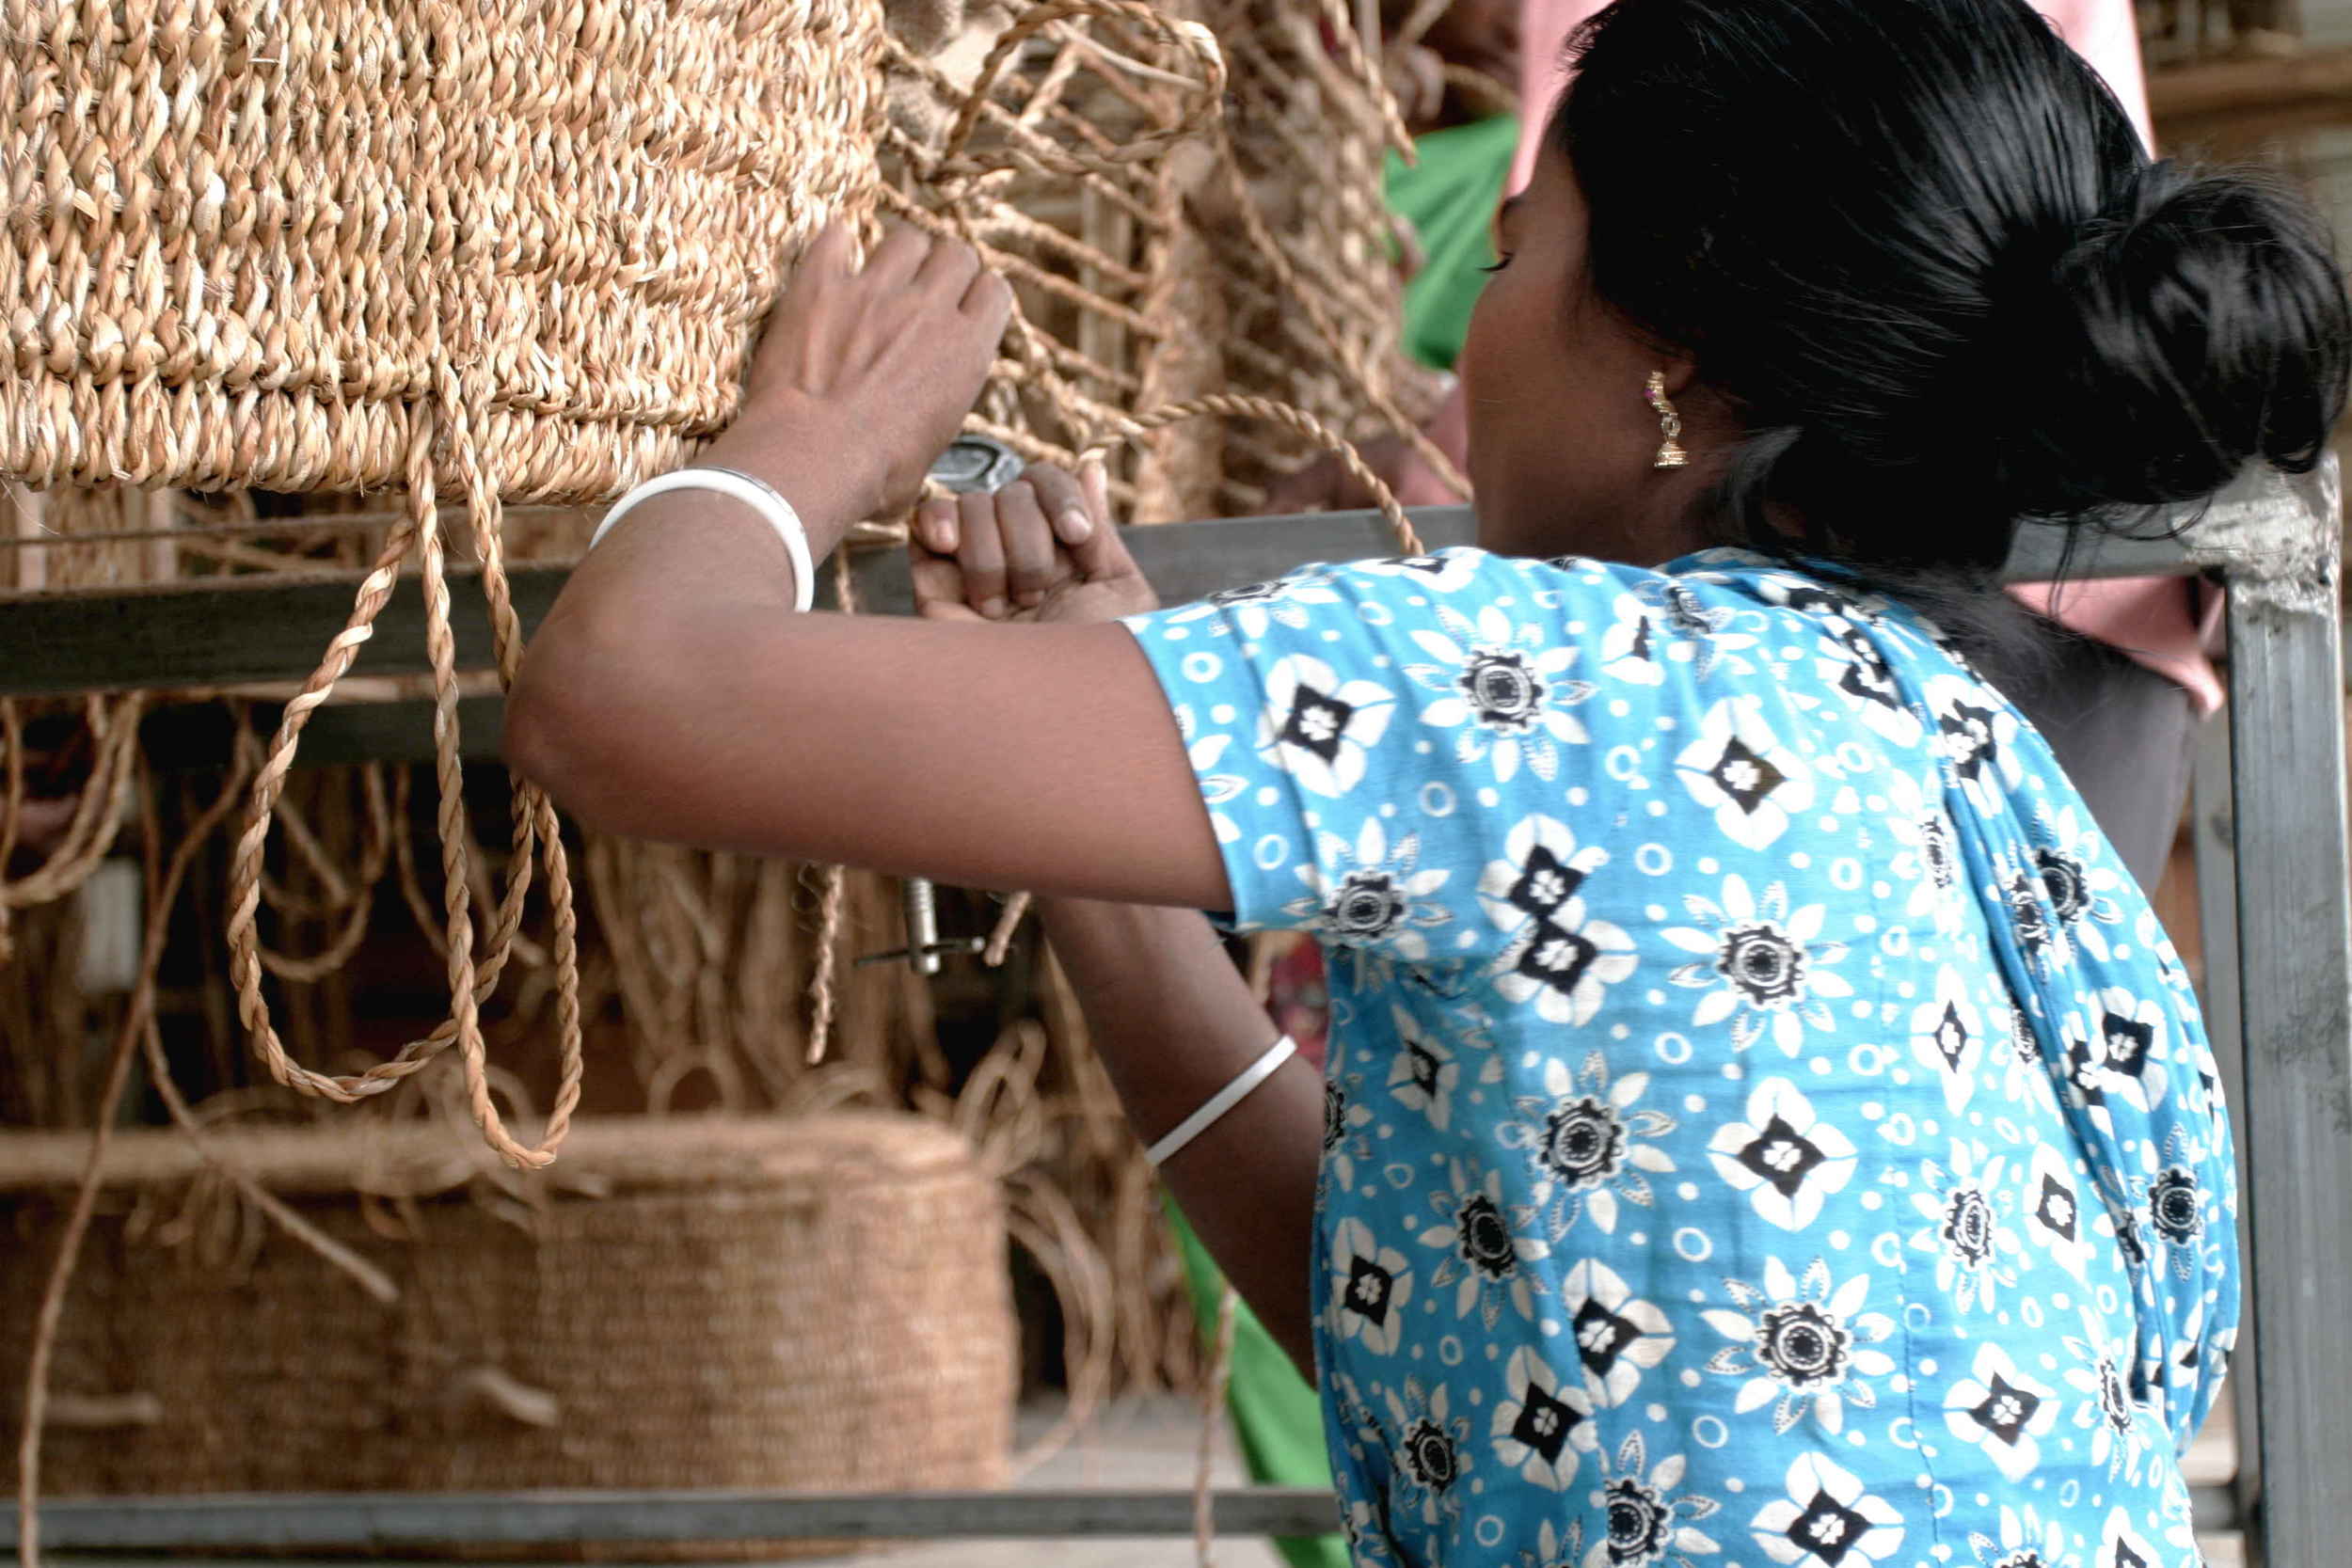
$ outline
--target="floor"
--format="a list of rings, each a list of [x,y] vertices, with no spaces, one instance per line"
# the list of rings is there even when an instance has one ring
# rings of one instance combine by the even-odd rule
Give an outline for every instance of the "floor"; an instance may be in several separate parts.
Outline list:
[[[1089,1487],[1166,1487],[1190,1489],[1196,1472],[1201,1417],[1198,1406],[1187,1400],[1126,1401],[1102,1415],[1090,1432],[1026,1472],[1015,1485],[1062,1489]],[[1190,1568],[1200,1560],[1190,1539],[1105,1539],[1097,1540],[942,1542],[834,1560],[871,1568]],[[1214,1556],[1217,1568],[1282,1568],[1282,1559],[1263,1540],[1219,1540]],[[1213,1458],[1213,1479],[1219,1485],[1247,1484],[1227,1422],[1219,1419]],[[1024,1411],[1019,1436],[1024,1445],[1034,1443],[1050,1426],[1053,1411]]]

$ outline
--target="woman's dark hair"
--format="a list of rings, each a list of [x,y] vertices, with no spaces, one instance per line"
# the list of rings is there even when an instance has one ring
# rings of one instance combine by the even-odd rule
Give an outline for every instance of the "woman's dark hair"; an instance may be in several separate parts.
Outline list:
[[[1652,339],[1692,356],[1701,381],[1735,403],[1750,427],[1718,490],[1729,523],[1761,545],[1787,542],[1764,521],[1767,507],[1783,504],[1806,521],[1810,545],[1867,567],[1994,569],[2022,519],[2119,521],[2148,506],[2205,497],[2256,458],[2298,472],[2315,464],[2344,406],[2352,326],[2328,230],[2306,201],[2268,177],[2152,164],[2114,94],[2024,0],[1616,0],[1571,39],[1578,73],[1552,123],[1591,211],[1590,268],[1597,295]]]

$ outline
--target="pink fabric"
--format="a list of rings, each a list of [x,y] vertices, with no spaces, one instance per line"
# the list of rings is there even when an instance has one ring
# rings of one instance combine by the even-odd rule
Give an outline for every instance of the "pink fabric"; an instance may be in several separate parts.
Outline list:
[[[2129,579],[2066,586],[2026,585],[2013,590],[2019,598],[2085,636],[2106,642],[2184,688],[2202,713],[2212,713],[2222,702],[2222,687],[2205,653],[2205,626],[2201,624],[2192,585],[2177,579]],[[2153,141],[2135,19],[2130,0],[2054,0],[2040,8],[2113,87],[2145,139]],[[1523,0],[1520,98],[1525,109],[1511,185],[1522,186],[1531,173],[1551,103],[1564,82],[1559,55],[1571,28],[1602,8],[1606,0]]]

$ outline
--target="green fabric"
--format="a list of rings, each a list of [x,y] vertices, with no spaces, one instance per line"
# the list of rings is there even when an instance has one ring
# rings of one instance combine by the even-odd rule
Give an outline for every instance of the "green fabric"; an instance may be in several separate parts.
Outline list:
[[[1247,1467],[1256,1483],[1290,1487],[1328,1487],[1333,1484],[1325,1445],[1323,1409],[1317,1394],[1246,1304],[1237,1303],[1228,1397]],[[1164,1206],[1180,1246],[1186,1281],[1205,1340],[1212,1344],[1225,1279],[1173,1201],[1163,1196]],[[1349,1568],[1344,1538],[1337,1535],[1279,1538],[1274,1543],[1293,1568]]]
[[[1420,362],[1437,370],[1451,370],[1459,353],[1485,275],[1481,269],[1492,263],[1491,222],[1504,191],[1518,141],[1518,118],[1506,114],[1424,135],[1416,140],[1418,162],[1409,167],[1393,150],[1387,155],[1386,199],[1391,212],[1409,222],[1424,254],[1423,266],[1406,284],[1403,301],[1405,347]]]

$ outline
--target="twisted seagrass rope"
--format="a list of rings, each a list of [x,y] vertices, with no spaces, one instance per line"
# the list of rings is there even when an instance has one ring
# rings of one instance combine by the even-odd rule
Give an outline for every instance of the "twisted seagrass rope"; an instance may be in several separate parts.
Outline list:
[[[1228,1282],[1221,1289],[1215,1330],[1215,1345],[1210,1372],[1202,1396],[1202,1415],[1197,1451],[1194,1488],[1194,1547],[1198,1568],[1213,1568],[1215,1558],[1214,1457],[1224,1401],[1230,1382],[1237,1325],[1238,1291]]]

